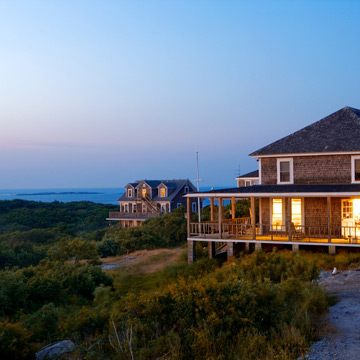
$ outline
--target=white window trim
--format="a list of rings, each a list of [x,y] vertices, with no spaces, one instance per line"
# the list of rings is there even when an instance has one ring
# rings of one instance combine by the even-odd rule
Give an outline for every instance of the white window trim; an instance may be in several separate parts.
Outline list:
[[[294,183],[293,164],[293,158],[277,158],[277,184],[292,184]],[[291,181],[285,182],[280,182],[280,162],[287,162],[285,161],[289,161],[290,180]]]
[[[160,191],[159,197],[166,197],[166,188],[164,187],[159,189]],[[164,195],[162,195],[162,190],[164,190]]]
[[[133,203],[132,206],[132,212],[135,213],[136,213],[137,208],[137,204],[135,203]]]
[[[351,159],[351,182],[354,183],[360,183],[359,179],[357,182],[355,179],[355,160],[360,160],[360,156],[352,156]]]
[[[127,191],[127,197],[131,198],[132,196],[133,198],[133,189],[132,188],[128,188]]]

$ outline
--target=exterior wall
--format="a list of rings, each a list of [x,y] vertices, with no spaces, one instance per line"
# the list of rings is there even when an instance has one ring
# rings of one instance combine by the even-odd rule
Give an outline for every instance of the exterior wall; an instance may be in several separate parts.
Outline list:
[[[255,182],[259,181],[259,179],[244,179],[238,178],[237,181],[237,186],[240,187],[245,187],[246,185],[246,181],[250,181],[251,182],[251,186],[255,184]]]
[[[325,155],[323,156],[297,156],[293,157],[294,184],[302,185],[303,184],[351,184],[351,155]],[[262,185],[277,185],[277,157],[272,158],[261,158],[261,173]]]
[[[308,227],[320,227],[327,228],[328,221],[327,210],[327,198],[304,198],[304,225]],[[341,198],[331,198],[331,226],[335,228],[341,228]],[[261,223],[264,225],[268,225],[271,223],[270,214],[270,198],[261,198],[261,206],[260,210],[261,214]],[[285,204],[284,210],[286,215],[287,207],[287,203],[283,197]]]
[[[322,227],[326,228],[328,224],[327,209],[327,198],[305,198],[304,210],[305,214],[305,225],[311,227]],[[331,226],[335,228],[341,227],[341,198],[331,198]]]

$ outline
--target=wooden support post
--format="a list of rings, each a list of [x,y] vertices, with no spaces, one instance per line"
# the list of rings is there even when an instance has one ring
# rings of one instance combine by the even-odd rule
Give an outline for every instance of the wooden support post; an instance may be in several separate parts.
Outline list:
[[[327,209],[328,225],[328,242],[331,243],[331,211],[331,197],[327,197]]]
[[[223,198],[219,198],[218,201],[218,219],[219,233],[219,237],[221,240],[222,236],[222,207],[223,203],[222,205]]]
[[[255,244],[255,250],[259,250],[262,249],[262,243],[258,242],[256,243]]]
[[[234,256],[234,243],[232,242],[228,242],[227,245],[227,261],[231,261],[231,260]]]
[[[299,250],[299,244],[292,244],[292,251],[294,252],[298,252]]]
[[[208,244],[208,255],[210,259],[216,258],[215,257],[215,242],[211,241],[209,241]]]
[[[288,241],[291,242],[292,238],[292,234],[291,217],[291,198],[289,197],[290,198],[285,198],[286,208],[286,225],[288,233]]]
[[[252,239],[255,240],[256,240],[256,216],[255,201],[255,197],[252,197],[250,198],[251,202],[251,216],[252,234]]]
[[[329,248],[329,254],[335,255],[336,253],[336,246],[334,245],[332,246],[327,247]]]
[[[196,259],[195,244],[196,242],[192,240],[188,240],[187,242],[188,246],[188,264],[190,265],[194,263]]]
[[[235,197],[233,197],[231,198],[232,210],[232,219],[234,220],[236,218],[235,213]]]

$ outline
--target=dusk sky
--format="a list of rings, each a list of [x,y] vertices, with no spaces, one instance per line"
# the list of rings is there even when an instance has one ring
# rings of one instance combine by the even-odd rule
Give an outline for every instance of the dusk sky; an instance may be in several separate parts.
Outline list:
[[[236,168],[243,173],[257,169],[257,163],[248,154],[345,106],[360,108],[360,1],[313,1],[242,1],[188,0],[68,1],[0,0],[0,189],[23,188],[120,187],[137,179],[153,179],[196,178],[196,151],[199,151],[201,186],[235,186]]]

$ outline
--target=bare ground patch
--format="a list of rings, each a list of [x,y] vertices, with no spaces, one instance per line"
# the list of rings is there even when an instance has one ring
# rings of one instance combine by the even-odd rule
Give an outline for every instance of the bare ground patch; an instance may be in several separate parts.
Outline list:
[[[150,274],[158,271],[169,265],[173,265],[181,261],[182,255],[185,249],[178,248],[174,249],[164,249],[144,250],[140,250],[130,254],[121,256],[104,258],[100,259],[102,263],[102,268],[106,270],[112,270],[118,268],[124,268],[138,274]]]

